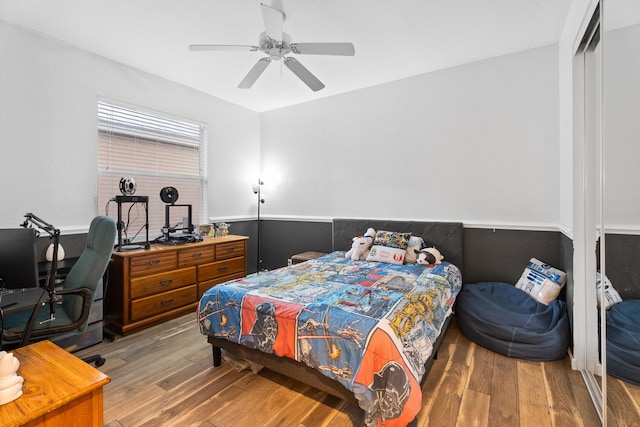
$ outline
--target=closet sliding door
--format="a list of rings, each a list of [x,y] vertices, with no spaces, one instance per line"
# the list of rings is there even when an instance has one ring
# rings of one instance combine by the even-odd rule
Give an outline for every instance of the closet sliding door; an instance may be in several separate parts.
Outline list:
[[[640,181],[640,169],[638,162],[640,153],[640,0],[604,0],[603,64],[604,68],[604,139],[606,148],[605,165],[606,175],[604,204],[607,214],[605,219],[606,245],[606,274],[617,294],[624,300],[640,299],[640,192],[638,188]],[[607,419],[609,426],[630,425],[640,425],[640,386],[605,375]],[[618,373],[620,368],[605,360],[605,367]],[[620,333],[622,326],[617,323],[615,331]],[[640,377],[627,379],[640,383]],[[625,339],[630,345],[633,340]]]
[[[603,367],[600,357],[602,343],[599,332],[600,316],[597,308],[596,275],[599,260],[604,260],[605,241],[601,225],[604,219],[602,182],[604,171],[602,166],[604,145],[602,136],[603,126],[602,108],[603,90],[602,80],[603,72],[602,62],[601,23],[602,0],[596,6],[576,49],[574,59],[574,142],[574,205],[574,332],[577,336],[574,347],[575,356],[581,363],[580,369],[600,417],[606,422],[606,383],[602,381]]]

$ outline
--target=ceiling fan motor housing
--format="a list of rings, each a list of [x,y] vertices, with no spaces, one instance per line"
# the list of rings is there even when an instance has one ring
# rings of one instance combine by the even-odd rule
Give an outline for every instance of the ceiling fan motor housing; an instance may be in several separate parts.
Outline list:
[[[281,41],[270,39],[264,31],[259,38],[259,42],[260,50],[267,54],[273,60],[279,60],[288,54],[292,52],[289,46],[291,41],[291,37],[287,34],[283,32]]]

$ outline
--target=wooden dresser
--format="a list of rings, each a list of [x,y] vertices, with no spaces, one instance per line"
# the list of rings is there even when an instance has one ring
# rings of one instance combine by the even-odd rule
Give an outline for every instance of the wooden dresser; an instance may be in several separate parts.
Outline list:
[[[21,426],[34,427],[38,426],[51,427],[103,427],[103,387],[111,381],[108,376],[64,350],[49,341],[41,341],[34,344],[14,350],[13,353],[20,363],[17,374],[24,378],[23,395],[15,400],[0,406],[0,425],[7,427]]]
[[[142,249],[124,252],[114,252],[109,271],[108,287],[105,294],[104,313],[105,328],[119,334],[126,335],[190,312],[195,312],[198,301],[202,294],[213,285],[246,276],[246,247],[247,237],[230,235],[225,237],[205,238],[202,242],[173,246],[154,244],[147,250]]]

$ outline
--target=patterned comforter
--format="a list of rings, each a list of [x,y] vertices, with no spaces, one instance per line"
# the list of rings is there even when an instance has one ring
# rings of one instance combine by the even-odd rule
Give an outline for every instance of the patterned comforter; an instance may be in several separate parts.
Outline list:
[[[344,259],[344,252],[334,252],[317,259],[214,286],[203,295],[199,305],[199,323],[202,334],[223,338],[269,353],[303,362],[352,390],[365,412],[367,425],[407,425],[420,410],[422,397],[420,383],[424,374],[424,364],[432,352],[432,347],[461,287],[461,273],[455,265],[444,262],[439,265],[397,265]]]

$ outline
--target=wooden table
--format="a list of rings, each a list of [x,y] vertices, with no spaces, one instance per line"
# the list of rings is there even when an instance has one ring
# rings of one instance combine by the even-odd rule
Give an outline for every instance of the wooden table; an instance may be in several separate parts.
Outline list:
[[[296,254],[291,257],[292,263],[292,264],[296,264],[300,263],[326,255],[327,254],[323,252],[307,251],[308,252],[304,252]]]
[[[11,351],[21,364],[17,373],[24,378],[23,395],[14,401],[0,406],[0,425],[4,427],[20,426],[69,427],[103,426],[103,386],[110,382],[110,378],[95,368],[49,341],[41,341],[34,344]]]

